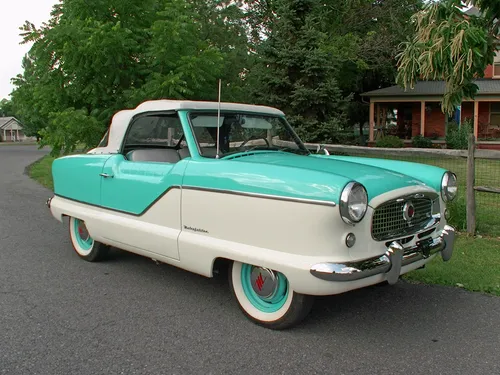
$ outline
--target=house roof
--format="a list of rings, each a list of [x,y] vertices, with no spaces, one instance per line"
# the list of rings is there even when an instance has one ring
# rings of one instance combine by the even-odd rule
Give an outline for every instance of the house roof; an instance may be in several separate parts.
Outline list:
[[[14,117],[0,117],[0,129],[1,129],[7,126],[11,121],[15,121],[16,122],[21,126],[21,123]]]
[[[445,81],[418,81],[415,85],[414,89],[407,89],[406,91],[401,87],[397,85],[363,93],[361,96],[370,97],[405,97],[436,96],[440,96],[444,95],[445,87]],[[485,95],[500,95],[500,80],[486,79],[472,81],[478,86],[479,89],[476,95],[478,96]]]

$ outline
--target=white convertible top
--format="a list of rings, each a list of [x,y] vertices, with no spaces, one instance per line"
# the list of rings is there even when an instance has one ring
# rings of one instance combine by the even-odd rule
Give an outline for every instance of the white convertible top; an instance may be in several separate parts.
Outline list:
[[[134,109],[121,110],[113,116],[108,132],[108,142],[106,146],[102,147],[97,147],[87,152],[90,154],[99,154],[118,153],[123,138],[131,120],[135,115],[146,112],[177,110],[187,110],[191,109],[198,110],[218,110],[218,102],[206,101],[170,100],[161,100],[153,100],[143,102]],[[220,107],[221,111],[228,110],[232,111],[251,112],[273,115],[284,116],[283,112],[275,108],[266,106],[224,102],[220,102]]]

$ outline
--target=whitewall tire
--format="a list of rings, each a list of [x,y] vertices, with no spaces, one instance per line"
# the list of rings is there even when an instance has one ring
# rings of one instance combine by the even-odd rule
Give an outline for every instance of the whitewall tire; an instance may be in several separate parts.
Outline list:
[[[80,258],[92,262],[102,260],[107,254],[109,250],[109,246],[103,244],[92,239],[85,225],[85,221],[70,216],[69,223],[69,231],[72,244],[74,250]]]
[[[307,316],[311,309],[314,300],[313,296],[305,295],[296,293],[290,288],[289,283],[285,276],[278,272],[264,268],[238,262],[231,262],[229,270],[229,281],[232,292],[245,316],[255,323],[273,329],[284,329],[289,328],[299,323]]]

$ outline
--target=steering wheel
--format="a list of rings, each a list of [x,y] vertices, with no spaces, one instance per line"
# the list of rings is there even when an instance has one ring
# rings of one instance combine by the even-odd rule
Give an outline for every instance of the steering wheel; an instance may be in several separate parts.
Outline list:
[[[243,142],[238,148],[240,149],[248,142],[252,140],[263,139],[266,143],[269,148],[270,146],[270,145],[267,139],[263,137],[255,136],[251,136],[251,137]],[[248,149],[250,150],[254,148],[260,146],[258,145],[257,145],[252,148]]]

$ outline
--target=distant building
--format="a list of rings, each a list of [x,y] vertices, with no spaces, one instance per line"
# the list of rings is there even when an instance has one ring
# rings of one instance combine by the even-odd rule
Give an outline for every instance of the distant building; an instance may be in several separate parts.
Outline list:
[[[30,137],[26,136],[23,130],[23,127],[19,120],[14,117],[0,117],[0,137],[3,142],[21,142],[30,140],[36,140],[36,137]]]

